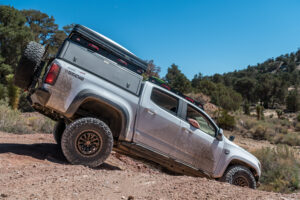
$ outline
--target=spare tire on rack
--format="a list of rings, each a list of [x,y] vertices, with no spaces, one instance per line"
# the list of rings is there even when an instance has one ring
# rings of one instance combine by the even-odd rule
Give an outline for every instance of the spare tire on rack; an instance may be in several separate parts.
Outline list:
[[[41,61],[45,52],[45,48],[40,44],[36,42],[32,41],[30,42],[29,42],[25,49],[17,67],[15,71],[14,82],[15,85],[23,89],[28,89],[30,86],[33,80],[35,72],[37,71]]]

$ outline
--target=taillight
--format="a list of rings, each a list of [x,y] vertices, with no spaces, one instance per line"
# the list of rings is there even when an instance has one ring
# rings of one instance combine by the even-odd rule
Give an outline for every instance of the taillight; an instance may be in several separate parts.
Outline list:
[[[45,83],[53,85],[55,82],[58,76],[60,69],[60,68],[57,64],[53,63],[51,66],[49,71],[46,77],[45,82]]]

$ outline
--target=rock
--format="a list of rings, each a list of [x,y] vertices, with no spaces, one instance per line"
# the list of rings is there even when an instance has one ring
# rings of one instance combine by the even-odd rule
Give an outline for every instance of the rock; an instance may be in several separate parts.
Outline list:
[[[130,195],[128,198],[128,200],[134,200],[134,197]]]

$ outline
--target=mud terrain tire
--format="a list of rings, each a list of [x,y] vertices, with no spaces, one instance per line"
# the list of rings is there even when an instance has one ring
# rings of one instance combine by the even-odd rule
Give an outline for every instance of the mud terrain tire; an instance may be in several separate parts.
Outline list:
[[[61,141],[61,145],[63,153],[68,161],[72,164],[77,164],[86,166],[91,167],[96,167],[100,165],[107,159],[110,154],[112,150],[113,144],[113,137],[110,129],[105,123],[98,119],[94,118],[82,118],[75,121],[68,125],[62,136]]]
[[[256,181],[251,171],[247,168],[243,166],[237,165],[235,165],[228,168],[221,179],[221,181],[230,183],[231,184],[244,187],[248,187],[254,189],[256,189]]]
[[[45,48],[40,44],[36,42],[32,41],[27,45],[16,69],[14,79],[14,84],[19,87],[23,89],[28,89],[31,84],[33,80],[34,74],[38,67],[41,61],[45,51]]]
[[[56,124],[53,131],[53,135],[56,143],[60,146],[61,144],[61,138],[64,131],[66,127],[66,125],[64,121],[60,120],[56,122]]]

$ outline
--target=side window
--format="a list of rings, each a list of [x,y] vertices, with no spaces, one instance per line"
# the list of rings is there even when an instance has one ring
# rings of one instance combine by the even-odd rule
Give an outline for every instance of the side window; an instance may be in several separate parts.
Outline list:
[[[215,128],[208,119],[197,110],[191,106],[189,105],[188,104],[186,120],[188,120],[188,118],[191,118],[195,120],[199,123],[200,127],[200,131],[201,130],[206,133],[214,137],[216,132],[216,130]]]
[[[179,101],[177,98],[162,91],[156,88],[153,88],[151,96],[151,100],[156,104],[162,108],[166,110],[171,113],[176,115],[178,109]]]

